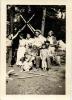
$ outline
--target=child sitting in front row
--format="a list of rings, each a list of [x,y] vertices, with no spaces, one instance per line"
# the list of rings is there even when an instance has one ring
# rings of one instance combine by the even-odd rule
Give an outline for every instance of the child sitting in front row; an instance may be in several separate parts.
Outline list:
[[[35,58],[31,55],[26,54],[25,53],[24,58],[21,59],[21,73],[24,69],[24,71],[29,71],[33,66],[32,60]]]

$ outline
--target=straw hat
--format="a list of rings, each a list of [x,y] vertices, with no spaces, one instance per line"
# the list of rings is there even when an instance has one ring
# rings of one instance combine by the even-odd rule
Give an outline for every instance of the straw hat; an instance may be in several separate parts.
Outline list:
[[[41,34],[41,30],[37,29],[36,28],[35,33],[37,32]]]

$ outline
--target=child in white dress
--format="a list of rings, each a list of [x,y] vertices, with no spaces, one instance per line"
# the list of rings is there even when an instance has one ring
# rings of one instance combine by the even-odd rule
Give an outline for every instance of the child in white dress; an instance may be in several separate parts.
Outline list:
[[[48,55],[48,49],[47,51],[46,47],[45,44],[42,45],[42,49],[40,51],[40,55],[42,62],[42,69],[45,70],[47,69],[47,60],[46,62]]]
[[[19,42],[19,47],[17,53],[17,58],[16,65],[19,65],[17,66],[21,65],[21,63],[20,58],[21,60],[22,56],[23,58],[26,51],[26,46],[25,48],[26,42],[26,40],[24,39],[20,39]]]

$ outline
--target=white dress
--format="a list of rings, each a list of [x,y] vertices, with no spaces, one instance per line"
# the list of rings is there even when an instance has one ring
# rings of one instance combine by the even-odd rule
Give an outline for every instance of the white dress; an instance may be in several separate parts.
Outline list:
[[[21,60],[22,56],[23,58],[26,51],[25,44],[26,46],[26,41],[27,40],[23,39],[19,41],[19,47],[17,53],[17,59],[16,63],[17,65],[21,65],[21,63],[20,58]]]
[[[40,55],[42,62],[42,68],[47,68],[47,64],[46,59],[48,56],[48,50],[46,49],[41,49],[40,51]]]

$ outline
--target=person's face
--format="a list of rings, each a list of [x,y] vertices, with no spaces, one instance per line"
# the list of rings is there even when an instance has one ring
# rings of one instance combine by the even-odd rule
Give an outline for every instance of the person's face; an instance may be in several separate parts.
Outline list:
[[[23,38],[23,36],[20,36],[21,41]]]
[[[28,48],[32,48],[32,43],[31,43],[27,45],[30,47]]]
[[[45,46],[45,45],[43,45],[42,47],[44,50]]]
[[[41,34],[38,32],[35,33],[36,37],[37,37]]]
[[[30,34],[27,34],[27,39],[30,39],[31,35],[30,37]]]
[[[50,37],[51,35],[52,37],[53,32],[51,31],[48,33]]]
[[[46,43],[47,48],[49,45],[49,43]]]
[[[12,34],[7,37],[11,40],[13,36]]]
[[[33,47],[34,51],[36,48],[35,44]]]

